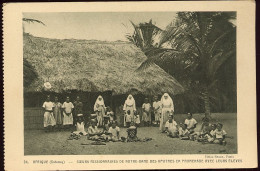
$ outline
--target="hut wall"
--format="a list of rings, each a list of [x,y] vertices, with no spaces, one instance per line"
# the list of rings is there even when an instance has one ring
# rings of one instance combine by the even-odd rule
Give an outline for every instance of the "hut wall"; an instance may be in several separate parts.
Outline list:
[[[43,112],[42,108],[38,107],[34,107],[30,108],[25,108],[24,111],[24,129],[43,129]]]

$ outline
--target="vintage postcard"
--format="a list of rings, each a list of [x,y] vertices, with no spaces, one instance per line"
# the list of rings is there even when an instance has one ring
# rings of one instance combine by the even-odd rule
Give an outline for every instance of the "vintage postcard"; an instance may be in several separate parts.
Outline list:
[[[5,3],[3,9],[4,89],[5,170],[58,170],[167,169],[219,168],[252,168],[257,167],[256,99],[255,46],[255,1],[234,1],[186,2],[109,2],[45,3]]]

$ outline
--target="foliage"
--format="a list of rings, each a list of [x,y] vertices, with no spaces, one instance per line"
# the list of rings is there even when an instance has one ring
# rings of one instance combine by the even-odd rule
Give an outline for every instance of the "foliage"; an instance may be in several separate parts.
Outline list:
[[[139,70],[145,70],[150,64],[155,63],[157,64],[167,72],[175,77],[189,92],[189,96],[183,94],[184,101],[199,101],[204,100],[205,104],[205,109],[207,107],[216,105],[220,99],[228,99],[223,92],[226,89],[221,85],[220,72],[222,75],[226,75],[222,66],[230,63],[226,62],[231,58],[235,58],[236,54],[236,26],[229,21],[236,19],[236,14],[233,12],[179,12],[176,19],[168,25],[166,29],[161,31],[160,36],[160,40],[156,47],[150,48],[150,53],[144,52],[148,56],[147,60],[140,65]],[[232,84],[234,86],[229,88],[232,92],[236,85]],[[233,73],[231,81],[236,79]],[[222,97],[219,96],[220,93]]]

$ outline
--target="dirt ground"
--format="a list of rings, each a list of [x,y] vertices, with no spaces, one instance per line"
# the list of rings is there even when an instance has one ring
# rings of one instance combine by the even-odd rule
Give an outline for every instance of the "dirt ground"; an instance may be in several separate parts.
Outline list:
[[[215,144],[203,144],[199,142],[187,140],[181,140],[177,138],[170,138],[165,135],[167,134],[160,133],[158,127],[142,127],[138,128],[138,137],[143,138],[148,137],[153,139],[147,142],[109,142],[104,145],[81,145],[81,143],[89,143],[93,141],[87,140],[87,136],[83,136],[78,140],[67,140],[70,134],[70,131],[54,132],[46,133],[42,130],[25,130],[24,139],[24,154],[27,155],[87,155],[110,154],[218,154],[222,153],[229,154],[233,154],[237,153],[237,120],[236,113],[217,113],[212,115],[212,123],[220,122],[224,124],[223,129],[228,133],[227,144],[226,146]],[[179,114],[175,117],[178,124],[184,121],[186,115]],[[194,118],[199,122],[197,129],[199,129],[203,115],[198,114],[194,114]],[[121,136],[126,136],[126,128],[121,128]]]

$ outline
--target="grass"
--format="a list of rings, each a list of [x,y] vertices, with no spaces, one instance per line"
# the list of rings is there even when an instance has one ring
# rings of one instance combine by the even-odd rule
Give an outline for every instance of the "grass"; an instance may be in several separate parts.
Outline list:
[[[81,143],[87,143],[91,142],[84,136],[77,140],[67,140],[70,134],[68,131],[46,133],[42,130],[25,130],[24,139],[25,137],[25,142],[24,151],[25,155],[88,155],[111,154],[218,154],[222,153],[227,154],[237,154],[237,120],[236,113],[217,113],[212,115],[213,122],[220,122],[224,124],[223,128],[228,134],[229,138],[226,139],[228,145],[224,146],[216,144],[204,144],[194,141],[175,139],[167,137],[165,134],[160,133],[158,127],[142,127],[138,129],[138,137],[142,138],[147,137],[152,138],[152,141],[144,142],[131,142],[127,143],[119,142],[110,142],[105,145],[81,145]],[[194,118],[199,122],[197,129],[199,129],[203,115],[198,114],[194,114]],[[176,115],[176,119],[177,123],[184,121],[186,115]],[[126,137],[126,129],[121,127],[121,135]]]

